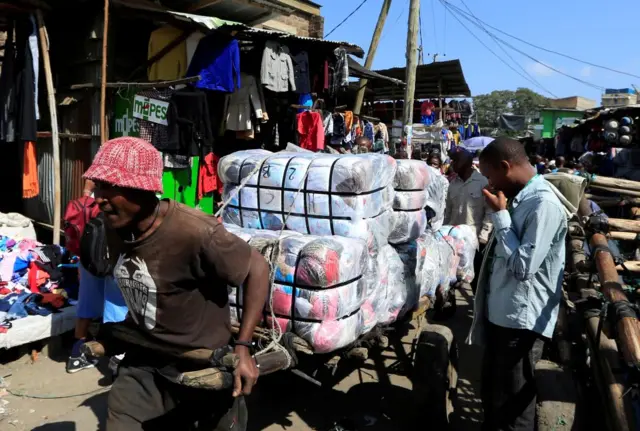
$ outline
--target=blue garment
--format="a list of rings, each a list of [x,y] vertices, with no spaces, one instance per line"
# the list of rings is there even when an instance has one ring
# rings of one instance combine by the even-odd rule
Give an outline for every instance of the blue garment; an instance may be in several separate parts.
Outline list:
[[[313,101],[312,97],[310,93],[304,93],[299,95],[299,105],[304,106],[310,109],[313,107]],[[298,113],[304,112],[306,110],[304,109],[298,109]]]
[[[216,33],[213,33],[200,40],[190,64],[187,72],[187,76],[195,76],[200,75],[200,80],[194,85],[198,88],[228,92],[233,92],[241,87],[240,76],[240,51],[238,41],[234,39],[227,38]]]
[[[101,318],[103,323],[114,323],[123,321],[127,313],[127,307],[121,292],[116,283],[113,277],[101,278],[94,276],[80,265],[80,285],[77,312],[77,317],[93,319]]]
[[[374,127],[372,123],[368,121],[364,123],[364,129],[363,133],[364,137],[368,138],[372,143],[375,141],[374,137]]]
[[[483,322],[486,317],[490,322],[502,327],[531,330],[551,339],[556,324],[562,293],[561,289],[565,260],[565,239],[567,232],[567,223],[564,208],[546,180],[541,176],[536,176],[529,183],[513,200],[509,210],[499,211],[493,214],[494,235],[489,252],[484,259],[478,282],[478,290],[475,300],[475,313],[468,343],[484,344]]]

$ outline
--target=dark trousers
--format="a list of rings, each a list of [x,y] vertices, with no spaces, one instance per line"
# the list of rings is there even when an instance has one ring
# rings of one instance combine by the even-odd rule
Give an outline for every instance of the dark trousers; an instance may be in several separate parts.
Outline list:
[[[474,271],[475,275],[474,279],[471,284],[472,290],[474,294],[476,293],[478,280],[480,276],[480,271],[486,246],[487,245],[480,244],[479,249],[476,253],[474,257]]]
[[[159,374],[156,368],[141,365],[138,361],[125,357],[119,369],[118,376],[110,392],[108,400],[108,414],[106,431],[170,430],[246,431],[248,414],[244,398],[233,398],[230,391],[219,392],[188,388],[170,382]]]
[[[528,330],[504,328],[493,324],[487,321],[487,342],[484,353],[482,375],[482,389],[481,394],[485,420],[483,426],[483,431],[533,431],[535,427],[536,389],[534,374],[535,367],[534,344],[542,342],[537,334]]]

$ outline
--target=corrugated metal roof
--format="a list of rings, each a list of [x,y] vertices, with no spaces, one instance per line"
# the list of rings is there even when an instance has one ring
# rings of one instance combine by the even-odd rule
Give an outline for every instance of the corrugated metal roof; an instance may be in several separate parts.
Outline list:
[[[405,83],[401,80],[392,77],[386,76],[370,70],[361,65],[349,56],[348,58],[349,64],[349,75],[361,78],[378,81],[384,81],[389,82],[398,86],[404,87]]]
[[[272,30],[254,28],[242,23],[209,16],[199,15],[173,11],[145,0],[112,0],[113,3],[124,7],[167,15],[178,21],[189,23],[194,25],[205,32],[214,30],[232,34],[236,38],[250,40],[261,39],[268,40],[297,41],[305,44],[321,46],[330,48],[343,47],[349,53],[360,58],[364,57],[364,50],[357,45],[344,41],[336,41],[299,36],[284,32]]]
[[[445,97],[471,97],[471,93],[463,73],[460,60],[450,60],[452,61],[437,62],[418,66],[416,74],[416,84],[415,99],[423,99],[440,96]],[[398,88],[392,84],[379,84],[372,87],[375,93],[375,100],[391,100],[394,95],[398,96]],[[380,74],[395,78],[404,80],[406,76],[406,67],[374,71]],[[402,98],[405,96],[400,94]]]

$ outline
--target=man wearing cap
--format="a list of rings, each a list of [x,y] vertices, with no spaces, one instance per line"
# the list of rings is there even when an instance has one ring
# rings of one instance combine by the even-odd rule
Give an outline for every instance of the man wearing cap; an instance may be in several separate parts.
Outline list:
[[[231,234],[213,217],[170,200],[159,200],[155,194],[162,192],[163,163],[161,155],[150,143],[138,138],[124,137],[108,141],[101,147],[84,178],[95,182],[95,198],[105,216],[110,258],[114,263],[114,277],[129,309],[127,321],[159,342],[190,349],[221,349],[233,342],[238,359],[233,392],[215,392],[178,386],[164,379],[159,371],[172,361],[157,354],[129,349],[120,367],[118,376],[109,394],[107,431],[154,429],[190,429],[196,422],[199,429],[222,429],[245,430],[247,418],[246,406],[241,395],[248,395],[257,380],[258,370],[250,352],[253,331],[259,321],[268,292],[269,267],[265,259],[241,239]],[[236,341],[232,342],[228,301],[227,285],[244,286],[243,321]]]
[[[457,175],[451,182],[448,190],[444,222],[448,225],[468,225],[475,229],[480,245],[480,249],[475,258],[474,265],[475,273],[479,271],[482,260],[482,252],[489,238],[492,228],[490,217],[492,211],[484,200],[482,190],[488,186],[488,180],[473,167],[473,157],[472,153],[460,147],[456,148],[451,154],[451,168]],[[475,282],[473,286],[475,291]]]

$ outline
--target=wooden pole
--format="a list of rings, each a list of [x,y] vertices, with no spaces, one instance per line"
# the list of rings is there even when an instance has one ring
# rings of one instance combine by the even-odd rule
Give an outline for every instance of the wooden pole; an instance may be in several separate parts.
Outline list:
[[[107,133],[106,116],[106,94],[107,72],[107,56],[109,9],[109,0],[104,0],[104,18],[103,25],[102,48],[101,82],[100,109],[100,129],[101,145],[108,139]]]
[[[604,250],[595,251],[594,259],[598,273],[600,284],[600,290],[606,299],[614,304],[620,302],[628,302],[628,299],[620,284],[617,270],[611,253]],[[616,325],[617,340],[621,352],[626,364],[631,367],[636,367],[640,365],[640,323],[636,317],[618,317]],[[593,249],[597,247],[607,247],[608,245],[605,235],[600,234],[594,234],[591,238],[590,244]]]
[[[54,204],[53,227],[53,244],[60,244],[61,222],[61,204],[61,176],[60,157],[57,110],[49,53],[49,42],[41,10],[37,9],[36,16],[38,25],[40,42],[46,82],[48,104],[50,112],[51,132],[53,160],[54,174]]]
[[[403,112],[403,136],[407,138],[408,126],[412,126],[413,122],[414,101],[416,84],[417,58],[417,44],[419,24],[420,0],[411,0],[410,5],[407,39],[406,54],[406,83]]]
[[[391,4],[391,0],[384,0],[381,10],[372,38],[365,62],[364,68],[371,69],[373,62],[384,26]],[[360,114],[365,95],[368,79],[360,79],[360,88],[356,96],[356,99],[353,110],[355,114]]]
[[[629,232],[640,233],[640,221],[623,219],[613,218],[608,218],[608,224],[611,229],[620,231]]]

